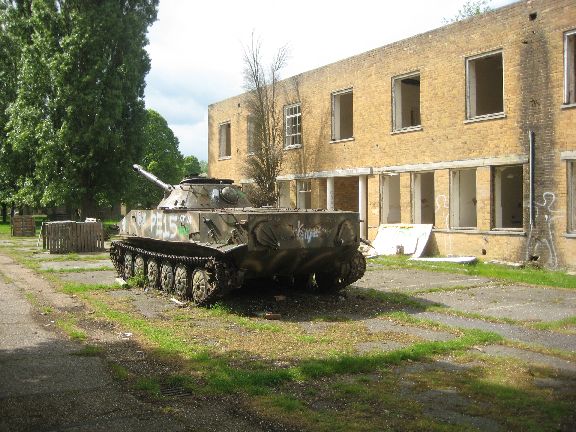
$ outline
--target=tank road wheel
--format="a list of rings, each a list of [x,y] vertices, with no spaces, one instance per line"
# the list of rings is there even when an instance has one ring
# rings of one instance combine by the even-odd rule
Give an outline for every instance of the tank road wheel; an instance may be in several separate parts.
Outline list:
[[[133,276],[134,275],[133,262],[133,255],[129,252],[124,255],[123,274],[124,279],[126,280]]]
[[[134,260],[134,274],[135,276],[142,275],[140,276],[145,276],[145,271],[146,269],[144,257],[141,255],[137,255],[135,259]]]
[[[338,270],[334,270],[334,272],[318,273],[315,274],[316,287],[319,293],[335,293],[347,286],[346,280],[338,274]]]
[[[174,278],[174,291],[177,296],[183,299],[189,298],[191,293],[190,286],[190,273],[186,265],[182,264],[178,264],[176,268]]]
[[[147,281],[146,283],[148,288],[158,289],[159,284],[159,280],[160,272],[159,265],[157,261],[152,259],[147,262]]]
[[[350,264],[350,269],[349,274],[347,278],[348,284],[354,283],[356,281],[360,279],[364,276],[366,269],[366,260],[360,251],[356,251],[352,257],[349,262]]]
[[[160,275],[160,285],[161,289],[169,293],[173,291],[174,283],[174,276],[173,267],[169,262],[165,262],[161,264]]]
[[[301,275],[297,275],[293,277],[293,285],[294,289],[299,290],[305,291],[311,288],[313,284],[313,274],[305,274]]]
[[[194,270],[192,277],[192,283],[191,292],[192,301],[197,305],[202,305],[207,303],[211,299],[211,295],[215,289],[214,283],[210,281],[209,275],[205,269],[198,269]]]

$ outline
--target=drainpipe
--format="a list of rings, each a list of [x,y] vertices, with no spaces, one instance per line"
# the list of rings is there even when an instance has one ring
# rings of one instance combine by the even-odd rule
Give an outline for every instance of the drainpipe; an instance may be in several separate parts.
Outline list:
[[[531,129],[528,133],[529,137],[529,219],[530,229],[532,229],[534,225],[535,219],[534,205],[535,193],[535,133]]]

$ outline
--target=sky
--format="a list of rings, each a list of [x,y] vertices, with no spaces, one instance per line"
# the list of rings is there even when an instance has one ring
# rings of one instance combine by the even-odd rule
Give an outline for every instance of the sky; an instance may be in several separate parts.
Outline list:
[[[167,121],[180,143],[180,151],[185,155],[194,155],[200,160],[207,160],[208,105],[243,92],[243,48],[249,43],[253,34],[260,41],[265,65],[280,47],[287,46],[289,53],[287,64],[281,73],[283,79],[442,26],[444,19],[454,17],[465,2],[464,0],[412,0],[408,2],[384,0],[292,0],[284,2],[265,0],[219,0],[201,1],[179,0],[160,0],[157,20],[149,30],[149,44],[147,48],[151,61],[151,69],[148,75],[145,96],[146,106],[159,112]],[[492,0],[488,5],[495,8],[514,2],[513,0]]]

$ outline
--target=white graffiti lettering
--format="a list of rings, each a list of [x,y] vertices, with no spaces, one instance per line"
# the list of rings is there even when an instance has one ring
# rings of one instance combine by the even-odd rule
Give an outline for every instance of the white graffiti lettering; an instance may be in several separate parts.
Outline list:
[[[298,221],[297,227],[293,230],[296,238],[303,240],[308,243],[309,243],[314,239],[318,238],[326,234],[326,230],[322,228],[317,226],[311,227],[307,227]]]

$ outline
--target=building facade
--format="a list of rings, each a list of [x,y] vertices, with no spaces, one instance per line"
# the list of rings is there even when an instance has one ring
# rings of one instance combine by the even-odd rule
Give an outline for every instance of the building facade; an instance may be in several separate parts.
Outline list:
[[[362,236],[373,240],[380,223],[431,223],[434,227],[428,251],[443,255],[474,255],[482,258],[519,261],[532,260],[551,268],[576,267],[576,3],[572,0],[523,1],[334,63],[281,81],[286,151],[281,175],[277,178],[281,206],[338,209],[360,211]],[[209,106],[209,175],[232,178],[237,182],[247,182],[242,168],[250,152],[250,117],[242,94]]]

